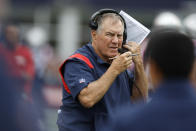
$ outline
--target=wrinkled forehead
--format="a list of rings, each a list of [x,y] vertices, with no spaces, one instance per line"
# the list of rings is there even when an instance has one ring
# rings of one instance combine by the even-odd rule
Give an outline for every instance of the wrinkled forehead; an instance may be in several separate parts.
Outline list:
[[[106,23],[104,22],[109,20],[111,20],[109,21],[116,23],[114,22],[119,22],[120,21],[124,27],[124,23],[122,19],[119,15],[112,13],[107,13],[105,14],[104,14],[99,18],[97,22],[98,22],[98,26],[103,25],[101,24]]]
[[[123,24],[119,19],[114,19],[109,17],[105,19],[104,20],[100,26],[99,27],[99,31],[100,29],[103,30],[110,30],[115,32],[116,31],[123,33],[124,29],[124,25]]]

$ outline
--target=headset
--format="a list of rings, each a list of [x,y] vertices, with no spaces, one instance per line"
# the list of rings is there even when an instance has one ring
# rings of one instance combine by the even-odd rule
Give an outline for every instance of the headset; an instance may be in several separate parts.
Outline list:
[[[120,16],[123,21],[124,25],[123,40],[122,44],[125,44],[126,42],[127,36],[127,32],[126,23],[124,19],[116,10],[112,9],[106,9],[108,8],[104,9],[101,9],[94,13],[91,17],[89,23],[89,27],[93,30],[97,30],[98,26],[98,25],[97,21],[101,18],[103,14],[109,13],[113,13],[118,15],[119,16]]]

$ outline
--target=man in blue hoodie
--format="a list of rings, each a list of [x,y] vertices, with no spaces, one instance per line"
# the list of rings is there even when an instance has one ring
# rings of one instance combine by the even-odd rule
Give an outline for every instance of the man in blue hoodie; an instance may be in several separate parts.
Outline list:
[[[194,61],[194,46],[192,40],[187,36],[178,32],[169,30],[163,30],[165,31],[160,31],[155,34],[153,34],[149,41],[146,51],[149,65],[150,75],[155,91],[150,102],[146,105],[133,107],[123,107],[117,111],[115,116],[112,116],[108,124],[108,128],[105,130],[118,131],[186,131],[196,131],[196,125],[195,123],[196,119],[196,94],[190,79]]]

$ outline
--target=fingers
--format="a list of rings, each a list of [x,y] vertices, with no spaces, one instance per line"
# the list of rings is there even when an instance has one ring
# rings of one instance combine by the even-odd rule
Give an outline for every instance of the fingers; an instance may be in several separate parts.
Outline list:
[[[140,45],[135,42],[128,42],[125,44],[131,47],[136,47]]]
[[[119,72],[121,72],[125,70],[129,67],[130,67],[130,66],[133,62],[131,54],[133,54],[129,51],[127,52],[126,52],[118,56],[114,59],[113,58],[112,66],[111,64],[112,68],[113,68]]]
[[[129,51],[122,54],[122,56],[126,58],[129,57],[133,56],[131,55],[133,54]]]
[[[126,65],[132,63],[132,53],[128,51],[128,52],[123,53],[122,55],[118,56],[115,58],[113,59],[116,60],[116,62],[122,65]]]
[[[132,64],[132,53],[128,51],[129,52],[125,52],[125,53],[121,55],[124,57],[125,61],[125,66],[127,67]]]
[[[123,45],[123,47],[128,49],[128,50],[132,52],[133,50],[131,46],[132,45],[128,45],[127,44]]]
[[[133,62],[134,61],[130,60],[128,61],[127,61],[125,65],[127,69]]]
[[[129,42],[124,45],[122,46],[124,47],[131,51],[133,53],[141,51],[140,50],[140,45],[135,42]]]

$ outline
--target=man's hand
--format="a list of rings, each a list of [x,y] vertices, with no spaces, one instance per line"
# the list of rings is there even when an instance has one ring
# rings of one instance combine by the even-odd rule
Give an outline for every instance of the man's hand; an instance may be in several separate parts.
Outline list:
[[[129,42],[125,45],[122,46],[126,48],[133,54],[134,54],[133,57],[133,62],[136,63],[140,61],[141,61],[141,55],[140,57],[141,52],[140,49],[140,45],[135,42]]]
[[[118,74],[119,74],[128,68],[132,63],[132,54],[129,50],[128,52],[126,52],[116,57],[113,61],[110,68],[112,68],[114,71],[115,72]]]
[[[143,100],[147,100],[148,96],[148,84],[146,74],[145,75],[142,59],[140,53],[141,53],[140,50],[140,45],[136,44],[138,43],[132,42],[128,42],[124,47],[128,49],[131,53],[132,51],[132,59],[135,65],[135,85],[133,87],[132,94],[132,98],[133,102],[134,100],[136,101],[142,98]],[[135,55],[135,56],[133,55],[134,53]]]

